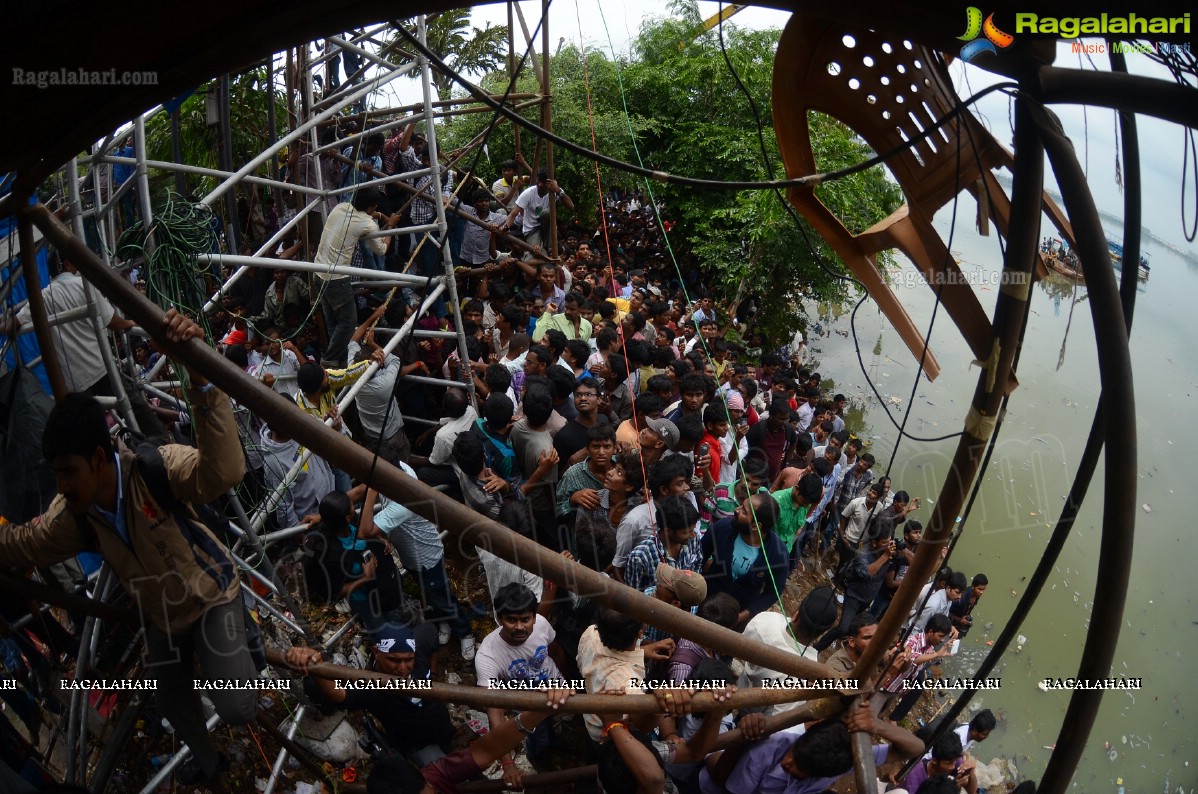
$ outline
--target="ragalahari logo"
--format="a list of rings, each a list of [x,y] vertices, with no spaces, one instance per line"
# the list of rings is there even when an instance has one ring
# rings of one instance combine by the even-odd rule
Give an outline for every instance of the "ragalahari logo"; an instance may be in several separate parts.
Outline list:
[[[961,49],[961,56],[964,61],[971,61],[983,52],[997,54],[996,48],[1008,48],[1014,40],[1013,36],[1000,30],[993,22],[993,13],[985,17],[984,22],[982,13],[979,8],[971,6],[966,9],[967,17],[967,28],[964,34],[957,38],[968,43]],[[984,34],[984,38],[978,37]]]

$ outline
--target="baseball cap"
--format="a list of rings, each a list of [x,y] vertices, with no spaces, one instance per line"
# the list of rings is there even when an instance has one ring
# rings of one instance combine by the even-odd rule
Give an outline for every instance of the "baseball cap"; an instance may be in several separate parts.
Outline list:
[[[813,589],[802,602],[799,609],[800,625],[807,631],[821,634],[831,628],[836,623],[838,615],[838,605],[835,592],[831,587],[825,585]]]
[[[375,640],[374,646],[377,651],[385,653],[394,653],[415,652],[416,646],[413,628],[408,625],[391,622],[390,621],[376,631],[374,635]]]
[[[693,571],[674,568],[663,562],[658,565],[656,572],[656,581],[671,590],[675,595],[684,609],[689,609],[700,604],[707,598],[707,583],[703,576]]]
[[[674,450],[680,438],[680,433],[676,425],[671,421],[667,419],[660,419],[648,418],[646,421],[649,427],[661,437],[666,443],[667,450]]]

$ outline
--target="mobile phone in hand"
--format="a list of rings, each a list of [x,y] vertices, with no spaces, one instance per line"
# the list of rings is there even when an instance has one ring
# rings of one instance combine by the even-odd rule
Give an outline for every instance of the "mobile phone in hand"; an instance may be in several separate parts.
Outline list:
[[[369,563],[373,558],[373,552],[369,550],[365,550],[362,554],[362,558],[364,563]]]

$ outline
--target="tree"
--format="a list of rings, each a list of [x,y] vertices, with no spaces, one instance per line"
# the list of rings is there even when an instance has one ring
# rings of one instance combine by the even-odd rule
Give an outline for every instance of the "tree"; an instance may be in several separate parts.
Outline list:
[[[591,148],[590,119],[593,115],[599,152],[636,164],[638,152],[647,167],[675,174],[736,181],[757,181],[769,178],[758,139],[760,133],[777,175],[783,171],[772,124],[770,88],[779,30],[753,31],[723,24],[724,49],[753,100],[762,128],[724,60],[718,29],[705,32],[694,0],[675,0],[671,17],[646,22],[635,39],[631,56],[613,61],[593,49],[585,55],[592,104],[589,111],[580,51],[567,46],[551,62],[554,133]],[[760,308],[756,330],[769,335],[789,333],[804,320],[801,298],[840,300],[848,296],[849,284],[822,269],[821,262],[835,273],[845,273],[842,263],[805,222],[798,223],[773,191],[702,190],[654,182],[649,188],[677,226],[670,237],[684,282],[703,282],[727,302],[748,279],[744,296],[754,296]],[[820,187],[818,196],[853,230],[863,229],[885,217],[902,202],[901,191],[880,167]],[[874,153],[842,123],[818,114],[811,121],[816,160],[823,171],[868,159]],[[557,149],[555,175],[577,203],[588,202],[597,213],[598,201],[594,162]],[[444,132],[447,148],[465,143],[484,129],[491,114],[466,116]],[[505,121],[488,140],[493,169],[513,151],[511,127]],[[605,190],[615,184],[645,186],[641,179],[605,166],[599,169]],[[496,72],[483,81],[488,90],[502,94],[508,87],[508,75]],[[537,91],[527,66],[514,91]],[[531,160],[532,139],[525,133],[525,154]],[[537,122],[536,108],[523,115]]]
[[[456,71],[465,75],[481,75],[495,70],[506,61],[507,43],[507,30],[504,26],[489,24],[483,29],[469,26],[471,8],[460,8],[429,15],[426,24],[427,46]],[[448,75],[434,70],[431,80],[441,99],[451,98],[454,85],[452,79]],[[412,20],[405,24],[412,33],[416,32],[416,21]],[[405,56],[394,59],[401,64],[411,59]],[[402,51],[402,42],[397,45]]]
[[[230,113],[234,169],[257,156],[270,142],[267,103],[267,69],[261,66],[230,77]],[[180,105],[179,115],[182,162],[191,165],[215,169],[219,167],[219,128],[207,126],[206,95],[208,86],[202,85]],[[149,160],[174,161],[171,131],[171,117],[161,111],[150,118],[146,126],[146,147]],[[218,183],[214,178],[188,175],[188,183],[202,193],[211,190]],[[280,125],[285,123],[286,103],[282,93],[276,90],[276,108]],[[258,175],[269,176],[270,169],[268,162],[258,169]],[[214,91],[218,80],[211,83]]]

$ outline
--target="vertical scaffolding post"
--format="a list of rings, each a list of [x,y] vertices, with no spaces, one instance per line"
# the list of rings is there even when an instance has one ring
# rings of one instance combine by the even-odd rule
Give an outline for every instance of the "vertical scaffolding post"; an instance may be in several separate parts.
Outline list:
[[[552,98],[549,38],[549,14],[550,0],[542,0],[542,22],[541,26],[543,58],[542,71],[542,88],[541,125],[548,132],[552,133]],[[555,196],[549,200],[549,233],[547,241],[548,254],[551,259],[556,258],[558,254],[557,213],[557,197]],[[554,162],[554,151],[552,141],[545,139],[546,168],[550,179],[555,179]]]
[[[444,281],[456,334],[460,366],[465,367],[470,359],[467,352],[454,271],[454,266],[444,202],[441,192],[441,182],[444,169],[439,160],[433,110],[431,68],[427,58],[421,54],[420,60],[428,151],[430,164],[433,172],[433,192],[436,197],[434,202],[436,222],[445,277]],[[421,43],[427,46],[427,31],[426,16],[418,17],[418,33]],[[464,383],[472,405],[474,400],[473,378],[465,377]]]
[[[134,414],[110,345],[107,341],[107,335],[99,316],[94,290],[88,280],[82,279],[89,317],[112,389],[123,418],[130,428],[140,433],[140,428]],[[85,239],[80,199],[77,158],[72,158],[69,163],[68,187],[72,218],[72,225],[75,235],[81,239]],[[101,257],[107,263],[107,256],[105,251]]]

